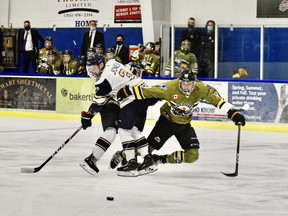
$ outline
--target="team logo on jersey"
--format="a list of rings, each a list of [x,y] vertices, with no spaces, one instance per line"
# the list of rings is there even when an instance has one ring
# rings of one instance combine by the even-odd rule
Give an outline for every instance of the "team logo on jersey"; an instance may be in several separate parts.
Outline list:
[[[159,85],[160,89],[162,89],[164,91],[168,90],[167,89],[167,85],[165,84],[161,84]]]
[[[180,98],[179,94],[174,94],[170,97],[173,99],[179,99]]]

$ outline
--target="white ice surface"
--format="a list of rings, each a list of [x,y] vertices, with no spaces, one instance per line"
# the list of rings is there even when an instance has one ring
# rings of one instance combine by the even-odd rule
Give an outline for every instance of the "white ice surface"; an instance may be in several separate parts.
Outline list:
[[[98,163],[100,170],[97,176],[92,176],[83,171],[79,165],[80,161],[90,154],[97,137],[101,132],[100,123],[95,123],[93,127],[79,132],[39,173],[25,174],[19,172],[21,167],[36,167],[43,163],[80,125],[79,121],[63,121],[5,118],[0,118],[0,216],[7,216],[125,216],[129,215],[178,216],[186,215],[197,216],[288,216],[288,134],[275,133],[253,132],[242,130],[241,137],[239,176],[234,178],[225,177],[221,172],[234,172],[235,162],[237,127],[235,130],[195,129],[201,144],[199,161],[192,164],[166,164],[158,166],[159,170],[152,174],[135,178],[121,177],[117,176],[115,170],[108,169],[108,164],[112,155],[116,150],[121,149],[119,137]],[[176,140],[172,137],[159,153],[168,153],[180,148]],[[148,135],[152,127],[147,125],[143,134]],[[115,201],[106,201],[107,196],[113,196]]]

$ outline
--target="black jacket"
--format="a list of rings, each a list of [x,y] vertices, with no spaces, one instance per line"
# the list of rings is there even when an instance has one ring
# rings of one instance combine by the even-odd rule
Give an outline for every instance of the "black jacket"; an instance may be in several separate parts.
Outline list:
[[[87,55],[87,51],[89,47],[90,49],[89,37],[90,31],[88,31],[84,33],[81,49],[81,55],[85,56]],[[102,33],[97,30],[95,36],[93,44],[93,47],[96,47],[96,44],[101,43],[103,46],[103,50],[105,50],[104,37],[103,33]]]
[[[32,40],[33,46],[33,50],[38,53],[39,51],[39,47],[38,40],[40,43],[40,49],[44,47],[45,40],[44,39],[39,33],[37,30],[31,29],[30,28]],[[25,51],[23,46],[24,42],[24,39],[25,31],[26,30],[22,31],[20,35],[21,49],[22,52]]]
[[[117,55],[122,61],[123,64],[127,64],[129,61],[129,49],[125,47],[124,46],[123,44],[118,54]],[[117,46],[114,47],[116,53],[116,50]]]

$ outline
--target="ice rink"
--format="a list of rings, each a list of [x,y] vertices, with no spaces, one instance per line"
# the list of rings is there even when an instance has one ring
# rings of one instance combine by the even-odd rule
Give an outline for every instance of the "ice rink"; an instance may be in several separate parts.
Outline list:
[[[234,172],[235,166],[237,127],[234,126],[225,130],[208,127],[207,121],[207,129],[194,126],[201,144],[199,160],[193,164],[166,164],[158,166],[158,171],[149,175],[131,178],[117,176],[115,171],[107,167],[113,153],[121,147],[119,137],[98,163],[100,170],[97,176],[91,176],[79,167],[79,163],[91,153],[93,145],[101,131],[100,123],[94,123],[92,127],[86,130],[81,130],[40,172],[29,174],[20,173],[20,167],[36,167],[40,165],[80,126],[80,121],[74,120],[48,120],[0,117],[1,152],[0,157],[0,202],[1,216],[115,216],[139,215],[168,216],[260,216],[288,216],[288,133],[258,132],[242,128],[241,137],[239,176],[234,178],[225,177],[221,172]],[[171,138],[159,153],[168,153],[180,148],[175,138]],[[153,125],[146,125],[144,134],[148,135]],[[107,196],[113,196],[115,201],[106,201]]]

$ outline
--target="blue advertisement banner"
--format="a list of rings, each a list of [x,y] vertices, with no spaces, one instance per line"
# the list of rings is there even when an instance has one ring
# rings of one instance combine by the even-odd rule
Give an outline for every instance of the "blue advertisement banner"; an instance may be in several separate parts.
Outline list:
[[[278,98],[276,89],[273,83],[246,83],[248,82],[242,83],[232,83],[234,82],[228,84],[228,101],[234,105],[240,107],[246,104],[250,105],[249,111],[245,111],[245,116],[247,120],[258,122],[274,122],[275,120],[278,108]]]

